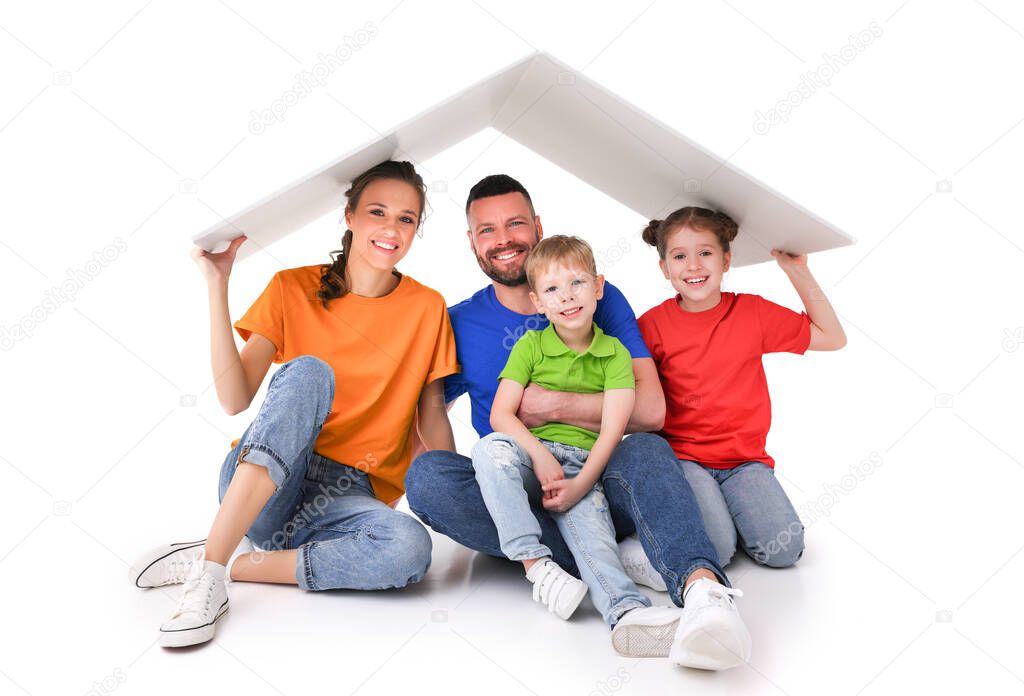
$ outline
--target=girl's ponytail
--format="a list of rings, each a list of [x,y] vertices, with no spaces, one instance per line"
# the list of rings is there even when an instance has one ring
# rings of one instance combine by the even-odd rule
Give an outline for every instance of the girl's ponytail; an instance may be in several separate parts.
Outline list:
[[[642,233],[642,240],[648,245],[656,247],[658,246],[657,235],[658,230],[663,223],[663,220],[652,219],[645,228]]]

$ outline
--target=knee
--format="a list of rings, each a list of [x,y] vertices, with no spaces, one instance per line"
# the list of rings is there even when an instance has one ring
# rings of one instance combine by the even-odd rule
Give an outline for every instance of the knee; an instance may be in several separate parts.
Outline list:
[[[514,440],[508,436],[501,433],[493,432],[478,440],[473,447],[471,454],[474,470],[478,472],[486,468],[492,468],[510,470],[514,468],[519,457],[520,448]]]
[[[388,587],[401,587],[420,581],[426,573],[431,563],[432,543],[429,533],[417,520],[403,513],[394,513],[393,518],[387,524],[386,535],[390,537],[384,559],[386,567],[385,572],[385,581]]]
[[[675,454],[666,440],[658,435],[644,432],[632,434],[617,445],[605,469],[605,475],[612,474],[629,479],[639,475],[648,478],[660,470],[677,474],[677,460]]]
[[[729,564],[736,551],[737,543],[737,537],[735,528],[731,523],[731,518],[729,527],[713,529],[707,529],[707,533],[719,559],[719,565],[723,568]]]
[[[410,508],[417,509],[421,503],[429,500],[429,491],[430,485],[429,474],[434,468],[434,460],[439,451],[428,451],[415,458],[407,471],[404,481],[405,494]]]
[[[749,555],[759,564],[773,568],[786,568],[795,564],[801,557],[804,551],[804,527],[798,519],[794,519],[787,524],[780,527],[776,534],[758,542],[748,549]]]
[[[432,450],[419,455],[412,463],[405,476],[405,491],[408,503],[413,512],[426,522],[423,514],[443,510],[457,501],[465,489],[465,483],[474,481],[474,473],[470,459],[455,452],[444,450]]]
[[[333,369],[324,361],[312,355],[301,355],[287,362],[275,373],[273,380],[286,379],[297,388],[307,392],[316,393],[317,389],[328,389],[332,394],[335,387],[335,378]]]

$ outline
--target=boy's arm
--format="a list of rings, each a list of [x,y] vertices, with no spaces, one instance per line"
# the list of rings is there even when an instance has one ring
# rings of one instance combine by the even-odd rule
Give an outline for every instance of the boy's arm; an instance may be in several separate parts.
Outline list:
[[[811,321],[811,335],[808,350],[826,351],[837,350],[845,346],[847,341],[845,333],[833,308],[811,273],[807,263],[807,254],[794,256],[779,250],[773,250],[772,254],[795,288]]]
[[[552,481],[564,478],[564,474],[559,463],[547,448],[533,435],[516,415],[525,389],[523,385],[512,379],[503,378],[500,382],[491,407],[490,420],[491,427],[496,431],[511,436],[527,453],[531,459],[536,477],[542,486]]]
[[[532,383],[525,390],[518,412],[519,419],[530,428],[550,422],[566,423],[596,432],[601,429],[606,392],[586,394],[568,392],[550,391]],[[665,398],[653,358],[637,358],[632,360],[635,383],[635,402],[633,411],[628,417],[625,433],[658,431],[663,427],[665,415]]]
[[[423,389],[418,404],[416,414],[416,427],[413,434],[415,455],[431,450],[440,450],[455,451],[455,445],[453,433],[447,413],[447,408],[444,397],[443,379],[439,379],[430,383]]]
[[[622,388],[605,391],[603,403],[599,435],[582,470],[576,477],[541,485],[545,493],[543,504],[546,509],[562,512],[569,509],[591,490],[600,478],[615,448],[621,441],[625,433],[627,422],[634,406],[635,394],[633,389]]]

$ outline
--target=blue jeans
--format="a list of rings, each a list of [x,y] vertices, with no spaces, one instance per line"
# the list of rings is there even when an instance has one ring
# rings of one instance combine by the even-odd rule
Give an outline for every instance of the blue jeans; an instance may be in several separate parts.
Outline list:
[[[592,601],[608,625],[613,626],[626,611],[651,604],[626,574],[619,559],[615,532],[601,484],[597,484],[567,512],[550,513],[575,558],[582,577],[590,591]],[[551,556],[551,551],[540,542],[541,528],[531,511],[523,477],[524,472],[533,472],[533,463],[528,453],[510,436],[500,433],[491,433],[476,443],[472,452],[472,462],[483,499],[497,530],[502,551],[511,560],[519,561]],[[582,469],[589,455],[588,450],[555,442],[540,440],[561,465],[566,478],[574,478]]]
[[[302,356],[285,363],[271,378],[265,401],[245,434],[224,460],[220,475],[219,496],[222,501],[240,461],[265,467],[277,488],[246,534],[260,550],[298,549],[295,578],[302,589],[318,590],[342,588],[367,590],[400,587],[419,581],[429,568],[432,546],[428,532],[415,518],[394,510],[375,497],[367,472],[328,459],[314,452],[312,447],[330,412],[334,394],[334,373],[330,366],[313,356]]]
[[[682,590],[687,577],[698,568],[710,569],[726,586],[729,581],[718,563],[718,556],[705,531],[701,511],[668,443],[658,435],[638,433],[626,437],[616,448],[605,469],[602,483],[618,539],[636,532],[648,557],[668,586],[673,602],[682,607]],[[489,555],[504,558],[497,530],[483,501],[471,459],[448,451],[432,451],[420,455],[412,464],[405,480],[407,498],[411,509],[425,524],[470,548]],[[553,559],[567,571],[578,574],[576,563],[553,518],[541,505],[540,488],[531,471],[522,473],[532,511],[541,529],[541,542],[551,550]]]
[[[721,565],[728,565],[737,547],[737,532],[743,549],[755,562],[769,567],[782,568],[792,566],[801,556],[804,549],[804,528],[796,511],[777,480],[771,467],[756,461],[748,462],[731,469],[715,469],[687,460],[680,460],[679,464],[697,499],[710,537],[716,547]]]

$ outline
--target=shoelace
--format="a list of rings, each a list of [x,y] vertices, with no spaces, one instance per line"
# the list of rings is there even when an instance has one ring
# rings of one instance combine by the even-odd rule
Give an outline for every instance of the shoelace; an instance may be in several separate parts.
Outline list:
[[[182,560],[172,560],[167,562],[167,582],[164,584],[178,584],[184,582],[188,578],[188,574],[194,562],[191,560],[186,561]]]
[[[740,590],[719,585],[708,590],[708,597],[715,603],[721,605],[733,605],[732,597],[742,597],[744,593]]]
[[[208,573],[197,574],[186,579],[183,589],[183,593],[179,602],[178,607],[173,618],[177,618],[187,614],[197,614],[202,615],[208,612],[212,600],[215,581]]]

